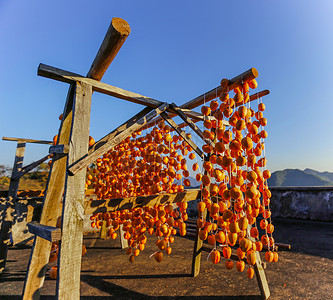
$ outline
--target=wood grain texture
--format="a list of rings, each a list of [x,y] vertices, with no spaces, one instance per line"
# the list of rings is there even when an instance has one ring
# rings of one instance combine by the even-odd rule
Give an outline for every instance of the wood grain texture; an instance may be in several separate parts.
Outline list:
[[[51,242],[56,242],[60,240],[61,238],[61,229],[56,227],[49,226],[40,224],[36,222],[31,222],[27,224],[29,232],[33,234]]]
[[[78,81],[86,83],[92,85],[92,90],[134,103],[154,108],[161,106],[164,102],[145,96],[116,87],[96,80],[84,77],[84,76],[60,69],[43,64],[40,64],[38,70],[38,75],[68,83],[73,83]],[[184,109],[184,113],[188,116],[196,120],[203,120],[204,116],[200,113],[192,111],[188,109]],[[168,109],[169,113],[173,111]]]
[[[100,213],[116,211],[136,208],[141,207],[150,207],[155,205],[182,202],[188,202],[200,198],[201,194],[200,189],[191,189],[178,193],[163,193],[156,195],[145,196],[131,197],[112,199],[104,200],[91,200],[85,201],[84,208],[84,214],[88,215],[96,213]]]
[[[66,176],[62,216],[62,236],[59,248],[58,267],[57,290],[56,295],[58,299],[80,299],[80,279],[83,233],[84,202],[85,196],[85,185],[86,169],[83,169],[74,176]],[[92,90],[90,85],[77,83],[73,107],[73,120],[70,141],[71,149],[68,155],[68,161],[67,165],[69,165],[88,152],[91,103]]]
[[[70,174],[74,175],[79,171],[87,167],[103,154],[113,148],[120,143],[126,138],[136,131],[141,129],[146,123],[153,119],[157,116],[162,113],[170,106],[166,102],[154,110],[145,108],[142,112],[147,113],[135,122],[133,121],[137,119],[136,116],[127,122],[127,126],[121,125],[124,130],[120,131],[119,127],[104,138],[102,143],[102,141],[97,142],[95,147],[89,150],[88,154],[87,154],[80,158],[70,166],[68,170]]]
[[[28,143],[46,144],[50,145],[54,143],[51,141],[42,140],[28,139],[24,138],[8,137],[3,137],[2,140],[9,141],[16,141]]]
[[[101,80],[104,74],[124,43],[131,31],[129,24],[124,20],[120,18],[113,18],[107,32],[96,56],[94,60],[88,73],[87,77],[93,78],[97,80]]]
[[[204,153],[201,150],[191,139],[187,137],[185,132],[182,130],[181,129],[166,112],[162,112],[164,113],[161,113],[161,117],[168,122],[171,127],[186,141],[199,156],[199,157],[203,158],[204,157]]]
[[[0,232],[0,275],[4,272],[7,257],[8,247],[10,243],[10,237],[12,226],[14,219],[15,205],[19,184],[19,179],[14,179],[17,175],[22,169],[24,156],[25,152],[26,143],[19,140],[17,143],[16,151],[12,173],[5,207],[0,216],[2,220]]]
[[[61,202],[63,194],[66,175],[67,161],[67,156],[63,156],[62,154],[54,154],[53,161],[51,167],[45,192],[44,202],[40,222],[40,224],[56,227],[57,217],[61,214]],[[23,299],[39,299],[41,289],[43,285],[51,248],[51,242],[36,236],[28,267],[28,271],[23,290]],[[71,85],[68,94],[58,135],[58,144],[69,144],[69,140],[71,131],[73,115],[72,111],[75,86]]]
[[[221,92],[225,90],[230,90],[235,89],[235,88],[240,86],[243,82],[248,81],[252,79],[255,79],[258,75],[258,71],[254,68],[252,68],[235,77],[229,80],[229,84],[225,87],[219,86],[193,99],[185,103],[180,106],[182,108],[192,109],[201,105],[205,102],[208,102],[220,96]]]
[[[263,299],[268,299],[270,295],[270,292],[263,265],[259,251],[256,251],[256,262],[254,266],[254,268],[259,288]],[[255,239],[251,237],[250,232],[251,228],[250,224],[247,229],[247,235],[249,239],[253,242],[255,242]]]

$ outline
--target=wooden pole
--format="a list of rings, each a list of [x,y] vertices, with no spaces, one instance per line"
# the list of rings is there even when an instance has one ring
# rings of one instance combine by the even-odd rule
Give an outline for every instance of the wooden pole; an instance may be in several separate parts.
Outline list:
[[[84,205],[85,193],[85,183],[86,169],[83,169],[74,176],[66,176],[65,190],[62,215],[62,236],[59,247],[58,269],[58,273],[56,294],[58,299],[80,299],[80,278],[83,234]],[[91,86],[77,83],[73,108],[73,118],[70,142],[71,148],[68,154],[67,166],[88,152],[89,131],[90,123],[91,98],[92,92]]]
[[[15,141],[20,142],[29,143],[46,144],[51,145],[54,143],[51,141],[44,140],[28,139],[24,138],[8,137],[3,137],[2,140],[9,141]]]
[[[54,155],[53,161],[48,179],[40,224],[51,226],[55,226],[59,215],[66,177],[67,163],[68,155],[58,153]],[[38,299],[40,295],[40,291],[43,284],[52,243],[36,236],[30,258],[27,275],[23,290],[23,299]],[[108,33],[111,32],[104,40],[97,56],[87,76],[96,79],[101,78],[107,69],[100,63],[110,64],[125,41],[125,34],[118,25],[119,20],[115,20],[115,22],[111,22],[111,26],[118,30],[123,36],[112,34],[113,29],[108,30]],[[68,145],[70,140],[73,120],[73,103],[75,92],[75,84],[71,84],[65,106],[63,116],[58,135],[58,144]],[[110,41],[115,38],[115,42]],[[120,21],[119,24],[125,24]],[[75,251],[78,249],[75,245]],[[86,89],[86,85],[82,84]]]
[[[14,219],[15,205],[19,184],[19,179],[13,179],[22,169],[26,143],[20,139],[17,143],[16,153],[12,172],[6,204],[5,208],[2,212],[1,217],[2,221],[1,225],[0,238],[0,274],[4,273],[4,268],[5,268],[8,249],[10,242],[10,234],[12,226]]]
[[[129,24],[124,20],[120,18],[113,18],[103,41],[95,58],[87,75],[87,77],[100,81],[104,74],[124,43],[131,31]]]

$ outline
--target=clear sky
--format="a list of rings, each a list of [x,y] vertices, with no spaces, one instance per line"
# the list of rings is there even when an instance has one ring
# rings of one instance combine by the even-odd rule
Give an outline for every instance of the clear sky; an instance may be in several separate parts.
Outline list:
[[[119,17],[125,19],[131,27],[132,32],[102,80],[107,83],[160,100],[181,104],[217,86],[222,78],[231,78],[254,66],[259,71],[258,90],[268,89],[272,92],[262,100],[266,105],[265,117],[268,118],[266,152],[269,170],[273,171],[288,168],[310,168],[320,171],[333,171],[333,117],[332,84],[331,80],[333,67],[333,2],[329,0],[257,1],[198,1],[194,0],[144,1],[113,1],[107,0],[87,1],[1,0],[0,5],[0,99],[1,106],[0,136],[19,137],[50,140],[57,133],[60,124],[58,117],[63,109],[68,88],[68,84],[36,76],[39,62],[77,73],[86,75],[102,41],[112,18]],[[140,110],[142,106],[95,93],[93,99],[90,134],[98,140]],[[0,141],[0,163],[12,167],[16,142]],[[25,163],[29,163],[47,154],[49,146],[27,145]]]

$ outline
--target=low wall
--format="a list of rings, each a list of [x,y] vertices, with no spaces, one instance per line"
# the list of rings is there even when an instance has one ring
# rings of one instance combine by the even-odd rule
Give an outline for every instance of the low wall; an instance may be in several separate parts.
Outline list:
[[[309,220],[329,221],[333,221],[333,187],[270,187],[272,194],[270,207],[272,212],[272,217],[291,218]],[[197,206],[198,200],[189,202],[188,213],[189,217],[197,217]]]
[[[269,187],[272,193],[271,204],[272,217],[290,218],[294,218],[308,220],[333,221],[333,187]]]

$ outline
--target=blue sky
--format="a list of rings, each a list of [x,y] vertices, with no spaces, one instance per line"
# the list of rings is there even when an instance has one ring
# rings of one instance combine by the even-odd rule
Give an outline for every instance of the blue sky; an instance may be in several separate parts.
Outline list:
[[[272,93],[263,99],[266,106],[265,116],[268,120],[266,150],[269,170],[273,171],[288,168],[311,168],[320,171],[333,171],[333,139],[330,133],[333,126],[333,105],[331,87],[331,73],[333,69],[333,18],[333,2],[328,1],[188,1],[49,1],[33,0],[29,1],[1,0],[0,5],[0,99],[1,103],[0,136],[19,137],[50,140],[58,131],[59,124],[58,116],[62,112],[68,88],[67,84],[37,76],[37,66],[41,63],[86,75],[103,39],[112,17],[121,17],[130,24],[132,32],[102,80],[107,83],[160,100],[181,104],[217,86],[222,78],[232,78],[253,66],[259,71],[258,90],[269,89]],[[97,140],[143,108],[138,105],[95,93],[93,98],[90,134]],[[12,166],[16,147],[15,142],[0,141],[0,164]],[[42,157],[47,153],[49,147],[27,144],[25,163],[29,163]]]

